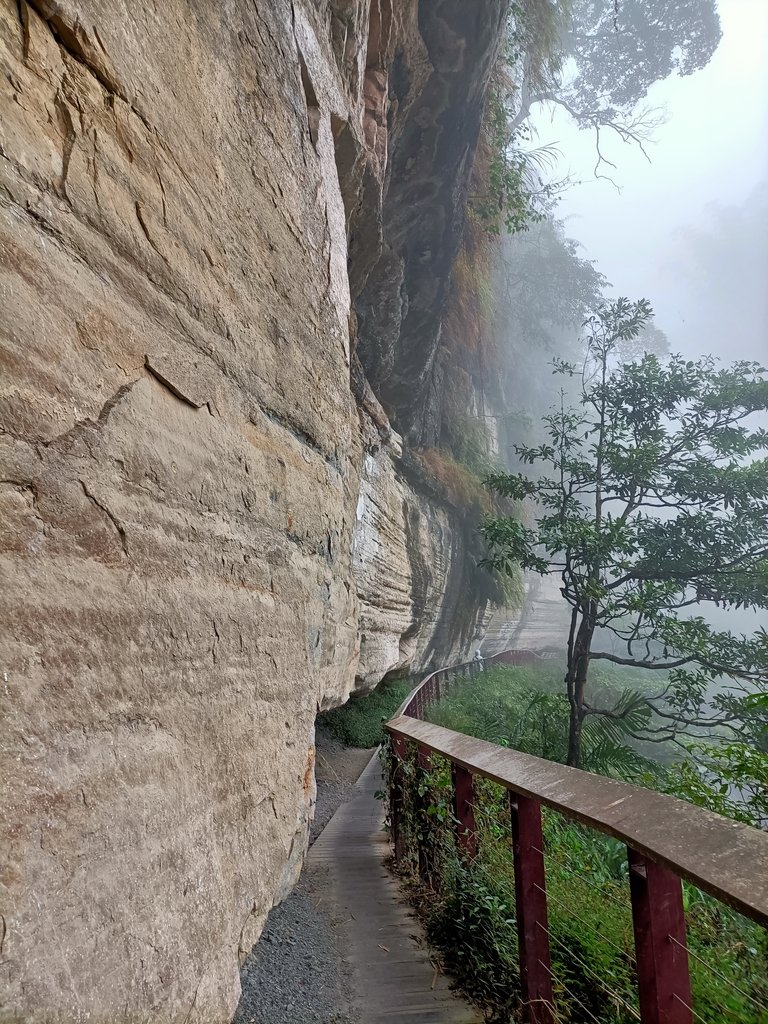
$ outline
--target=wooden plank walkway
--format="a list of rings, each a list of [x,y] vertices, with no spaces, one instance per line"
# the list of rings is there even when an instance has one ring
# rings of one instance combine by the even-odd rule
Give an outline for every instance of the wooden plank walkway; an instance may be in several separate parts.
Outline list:
[[[451,992],[447,978],[433,970],[421,928],[401,896],[397,882],[383,864],[390,851],[383,825],[384,808],[374,793],[383,786],[378,756],[374,756],[358,780],[355,797],[340,807],[308,853],[307,865],[321,867],[324,881],[315,897],[335,923],[351,970],[359,1019],[367,1024],[480,1024],[482,1017],[477,1010]]]

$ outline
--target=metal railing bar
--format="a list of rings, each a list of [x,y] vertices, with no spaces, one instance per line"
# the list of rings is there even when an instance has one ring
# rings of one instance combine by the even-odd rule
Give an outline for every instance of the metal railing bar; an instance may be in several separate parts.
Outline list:
[[[688,1010],[696,1020],[700,1021],[704,1024],[712,1024],[712,1021],[709,1021],[700,1014],[691,1006],[687,1003],[675,993],[673,993],[673,998]]]
[[[610,945],[615,949],[624,957],[628,955],[627,950],[606,936],[596,928],[597,927],[572,911],[565,903],[552,895],[551,888],[546,891],[549,901],[553,902],[566,911],[572,918],[590,929],[603,941]],[[536,888],[542,888],[537,885]]]
[[[601,989],[620,1004],[637,1020],[642,1020],[639,1011],[629,1003],[618,993],[607,986],[597,973],[575,954],[565,942],[554,935],[539,922],[537,920],[536,925],[547,934],[549,938],[563,948],[567,950],[569,956],[585,970],[596,981]],[[571,995],[570,990],[566,989]]]
[[[768,1006],[761,1002],[751,995],[743,990],[732,981],[719,972],[706,961],[689,948],[690,947],[681,943],[673,936],[669,934],[668,938],[679,947],[685,950],[687,954],[697,961],[709,971],[712,975],[716,977],[742,996],[750,1001],[760,1010],[768,1015]]]
[[[434,677],[443,675],[448,689],[455,682],[459,672],[464,677],[474,677],[477,663],[473,661],[469,661],[439,669],[433,671],[423,678],[405,699],[395,713],[394,717],[407,715],[407,708],[412,704]],[[543,656],[534,651],[524,648],[513,648],[485,658],[484,665],[499,665],[512,664],[504,659],[512,655],[523,655],[527,660],[540,661],[549,660],[548,656]]]
[[[538,962],[550,976],[554,982],[558,983],[566,994],[585,1011],[596,1024],[601,1024],[599,1019],[573,992],[562,980],[558,978],[552,970],[540,960]],[[555,1014],[559,1017],[555,1009]]]
[[[548,852],[531,843],[524,850],[540,856],[538,882],[530,878],[519,895],[518,859],[524,852],[513,832],[516,899],[524,898],[527,926],[519,925],[519,940],[530,958],[526,969],[521,946],[521,975],[524,1006],[531,1006],[535,1020],[546,1005],[546,1019],[563,1022],[552,1002],[552,988],[544,975],[535,975],[539,964],[564,994],[597,1024],[600,1020],[549,967],[549,942],[535,937],[536,928],[557,944],[612,1003],[639,1021],[654,1019],[670,1011],[668,1000],[673,997],[693,1020],[711,1024],[692,1007],[688,963],[689,955],[725,986],[766,1015],[768,1008],[686,946],[681,879],[685,879],[764,927],[768,927],[768,835],[688,803],[623,782],[571,768],[428,723],[424,718],[429,708],[446,696],[454,684],[478,677],[480,668],[494,664],[526,664],[538,658],[534,652],[514,649],[485,660],[483,667],[472,661],[432,672],[417,685],[386,726],[395,753],[415,743],[422,763],[434,753],[450,762],[454,796],[464,792],[464,829],[456,833],[460,847],[469,840],[475,853],[472,776],[489,780],[507,791],[513,820],[520,809],[533,808],[538,826],[531,836],[548,849],[541,832],[541,806],[548,807],[569,821],[622,841],[627,845],[632,899],[626,902],[573,866],[573,858],[557,848]],[[547,927],[546,893],[543,869],[545,855],[632,918],[639,987],[639,1011]],[[597,927],[550,893],[548,898],[632,966],[632,951],[604,935]],[[664,952],[665,937],[686,954],[681,968],[679,954]],[[717,1011],[735,1019],[738,1013],[718,999]]]
[[[574,867],[572,858],[567,857],[562,859],[564,859],[568,868],[577,880],[587,885],[594,891],[600,894],[612,902],[618,907],[631,914],[631,905],[620,900],[606,889],[593,883],[585,876],[579,873],[578,869]],[[546,852],[533,847],[537,852],[550,857],[558,862],[563,855],[559,850],[556,854],[554,851]]]
[[[548,1012],[553,1015],[554,1020],[554,1024],[567,1024],[559,1014],[555,1006],[550,1001],[543,999],[532,999],[522,1003],[523,1007],[532,1007],[541,1006],[545,1007]]]
[[[576,879],[580,882],[584,884],[593,891],[599,893],[620,908],[628,913],[631,913],[631,905],[629,901],[624,902],[610,892],[605,888],[595,883],[585,876],[579,875],[574,872]]]
[[[418,742],[469,771],[494,782],[626,843],[647,858],[668,868],[764,926],[768,926],[768,834],[744,825],[682,800],[515,751],[432,724],[402,716],[386,723],[389,732]]]

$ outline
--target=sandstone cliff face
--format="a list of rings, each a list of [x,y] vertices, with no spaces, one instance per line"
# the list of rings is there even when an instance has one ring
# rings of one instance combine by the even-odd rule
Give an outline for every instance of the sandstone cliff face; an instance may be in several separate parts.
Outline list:
[[[0,1020],[225,1022],[238,1001],[238,960],[255,941],[272,904],[288,891],[302,862],[313,797],[314,715],[397,666],[418,666],[466,642],[474,627],[473,612],[451,629],[469,561],[460,519],[410,481],[383,411],[366,381],[351,389],[356,337],[352,300],[363,293],[370,318],[401,302],[382,343],[397,351],[410,279],[421,314],[443,289],[443,253],[428,297],[404,221],[408,206],[424,211],[418,190],[397,200],[398,230],[382,204],[409,172],[406,156],[430,109],[461,148],[437,207],[450,222],[434,244],[454,244],[463,178],[504,3],[478,0],[469,19],[458,2],[333,3],[82,0],[0,0],[0,297],[0,583],[4,599],[0,670],[2,819]],[[426,359],[436,343],[439,316],[426,330]],[[388,283],[383,253],[404,268]]]
[[[451,268],[461,240],[467,189],[476,147],[488,78],[496,55],[507,5],[503,3],[457,3],[453,0],[434,0],[417,5],[418,26],[412,26],[408,36],[420,40],[422,48],[416,57],[406,61],[397,50],[390,73],[394,108],[408,103],[407,116],[395,118],[382,217],[382,249],[355,304],[360,324],[360,356],[373,388],[395,418],[399,430],[413,440],[424,443],[431,431],[424,419],[429,407],[425,400],[433,380],[443,310]],[[419,89],[413,89],[413,76],[419,75]]]
[[[463,659],[473,643],[483,637],[494,586],[485,572],[476,566],[481,553],[473,526],[425,480],[396,443],[379,450],[370,443],[364,458],[352,548],[354,576],[360,601],[360,649],[356,689],[372,689],[388,672],[416,672]]]

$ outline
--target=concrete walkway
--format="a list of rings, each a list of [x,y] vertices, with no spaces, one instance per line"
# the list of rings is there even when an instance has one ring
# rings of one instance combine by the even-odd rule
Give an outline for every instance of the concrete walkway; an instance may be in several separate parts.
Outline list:
[[[384,811],[382,802],[373,794],[382,787],[379,759],[375,755],[358,780],[355,797],[340,807],[308,853],[307,866],[324,869],[316,874],[323,880],[314,897],[333,921],[350,965],[358,1019],[365,1024],[478,1024],[483,1020],[478,1011],[449,991],[448,980],[433,968],[420,927],[401,895],[396,881],[383,864],[390,851],[383,825]]]

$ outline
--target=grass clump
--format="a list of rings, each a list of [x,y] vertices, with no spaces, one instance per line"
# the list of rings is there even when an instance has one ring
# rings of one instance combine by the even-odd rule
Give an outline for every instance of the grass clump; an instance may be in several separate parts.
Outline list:
[[[383,724],[392,717],[399,706],[406,698],[415,685],[411,677],[403,677],[384,681],[371,692],[359,697],[352,696],[348,702],[340,707],[325,713],[319,718],[327,730],[342,743],[350,747],[367,748],[375,747],[385,740]]]
[[[440,490],[451,504],[460,509],[474,510],[478,512],[486,510],[489,506],[490,496],[478,476],[462,465],[447,451],[435,448],[419,448],[412,452],[420,462],[426,475]]]

